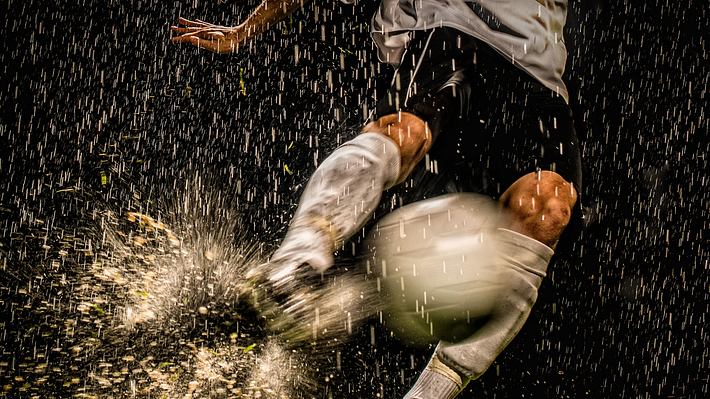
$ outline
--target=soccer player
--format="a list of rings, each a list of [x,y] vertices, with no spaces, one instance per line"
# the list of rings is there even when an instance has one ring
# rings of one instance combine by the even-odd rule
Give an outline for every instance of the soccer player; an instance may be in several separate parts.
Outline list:
[[[275,287],[289,287],[304,268],[321,272],[332,266],[334,249],[361,229],[379,203],[382,192],[406,180],[426,154],[437,161],[438,174],[420,180],[434,193],[469,191],[483,193],[495,198],[511,217],[503,239],[507,244],[506,262],[515,275],[514,289],[497,304],[491,319],[470,338],[458,343],[440,342],[432,358],[405,398],[452,398],[486,370],[522,327],[537,297],[537,291],[562,232],[580,213],[578,194],[582,184],[580,150],[573,127],[566,86],[562,78],[567,54],[562,33],[566,18],[567,0],[383,0],[372,20],[372,36],[377,45],[381,61],[397,66],[391,89],[377,105],[375,113],[357,137],[340,146],[321,163],[306,186],[284,241],[270,260],[273,270],[269,278]],[[228,27],[180,18],[178,26],[173,26],[173,42],[190,44],[219,53],[229,53],[303,5],[303,0],[265,0],[240,26]]]

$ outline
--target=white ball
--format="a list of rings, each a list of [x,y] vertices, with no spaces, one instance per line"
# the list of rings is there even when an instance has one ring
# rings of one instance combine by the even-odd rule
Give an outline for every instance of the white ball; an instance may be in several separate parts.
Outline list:
[[[496,202],[486,196],[468,193],[455,193],[417,202],[400,208],[382,218],[370,232],[366,242],[369,256],[367,262],[368,273],[376,283],[385,305],[383,313],[391,329],[401,337],[416,342],[431,342],[440,339],[451,342],[457,342],[470,336],[488,317],[503,286],[501,279],[498,245],[495,232],[505,220]]]

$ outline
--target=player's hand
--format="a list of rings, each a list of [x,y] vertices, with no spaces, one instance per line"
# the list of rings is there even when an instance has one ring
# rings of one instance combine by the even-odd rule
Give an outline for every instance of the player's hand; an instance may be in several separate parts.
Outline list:
[[[184,43],[193,45],[213,52],[222,54],[235,52],[240,44],[251,36],[251,32],[248,31],[244,24],[233,27],[220,26],[212,24],[199,20],[192,21],[184,18],[179,18],[179,26],[171,26],[171,31],[177,35],[171,38],[171,43]]]

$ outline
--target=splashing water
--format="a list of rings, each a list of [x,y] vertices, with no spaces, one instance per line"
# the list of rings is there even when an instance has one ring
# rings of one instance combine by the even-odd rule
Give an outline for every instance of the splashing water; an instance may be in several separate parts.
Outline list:
[[[84,317],[100,320],[99,332],[90,334],[72,349],[77,357],[84,357],[90,372],[86,386],[77,390],[90,397],[130,397],[159,394],[168,397],[300,397],[316,388],[312,374],[324,356],[332,355],[333,349],[345,343],[348,334],[375,311],[376,297],[362,275],[351,268],[337,270],[323,276],[319,287],[301,297],[305,311],[296,315],[283,313],[275,302],[248,275],[265,273],[268,268],[263,245],[239,235],[239,216],[214,197],[193,189],[181,198],[180,206],[162,220],[141,212],[130,212],[123,216],[105,211],[101,220],[104,252],[98,253],[76,291],[80,300],[77,309]]]

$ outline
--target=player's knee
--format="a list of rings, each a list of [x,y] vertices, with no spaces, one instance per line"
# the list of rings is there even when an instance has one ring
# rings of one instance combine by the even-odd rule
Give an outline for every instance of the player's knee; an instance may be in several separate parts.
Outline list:
[[[411,171],[417,163],[421,160],[432,145],[432,139],[431,134],[425,121],[413,114],[405,112],[401,112],[394,114],[386,115],[364,126],[362,132],[374,132],[386,135],[394,141],[399,147],[401,158],[401,167],[400,180],[404,179]]]
[[[539,218],[541,218],[540,222],[549,230],[562,232],[569,222],[571,217],[571,207],[569,203],[558,198],[553,197],[549,197],[543,200],[543,208]]]
[[[556,173],[548,171],[542,171],[525,175],[516,181],[501,197],[501,205],[508,210],[511,218],[511,228],[536,239],[550,246],[554,246],[561,233],[570,221],[572,210],[577,198],[576,192],[573,185]]]

